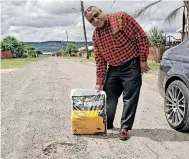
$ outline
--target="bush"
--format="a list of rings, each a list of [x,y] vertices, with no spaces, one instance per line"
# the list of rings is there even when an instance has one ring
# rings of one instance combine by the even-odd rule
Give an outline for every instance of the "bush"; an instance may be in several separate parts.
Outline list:
[[[91,52],[91,57],[93,57],[94,59],[95,55],[94,52]]]
[[[22,57],[23,58],[27,58],[28,56],[26,53],[22,54],[21,58]]]
[[[67,46],[66,51],[68,53],[76,53],[78,50],[78,46],[77,46],[73,44],[69,43]]]
[[[72,56],[76,56],[77,54],[72,52],[71,55]]]
[[[15,54],[13,54],[13,58],[17,58],[17,55]]]
[[[166,38],[164,34],[164,31],[162,30],[158,30],[157,27],[153,27],[150,31],[149,33],[149,37],[151,44],[151,46],[156,46],[156,47],[160,46],[164,46],[166,42]]]
[[[36,50],[36,53],[39,55],[43,54],[42,53],[42,51],[38,50]]]
[[[56,52],[57,57],[58,56],[62,56],[66,55],[66,51],[62,49],[57,51]]]
[[[36,51],[35,47],[31,46],[28,45],[28,44],[17,40],[15,37],[8,36],[4,38],[1,41],[1,50],[4,51],[11,51],[13,53],[13,57],[15,58],[33,56],[31,55],[35,55]]]
[[[164,47],[166,42],[166,38],[164,34],[164,31],[162,30],[158,30],[157,27],[153,27],[150,31],[149,33],[149,37],[151,44],[152,49],[153,47],[152,52],[153,58],[155,61],[155,62],[159,63],[163,55],[164,51]]]

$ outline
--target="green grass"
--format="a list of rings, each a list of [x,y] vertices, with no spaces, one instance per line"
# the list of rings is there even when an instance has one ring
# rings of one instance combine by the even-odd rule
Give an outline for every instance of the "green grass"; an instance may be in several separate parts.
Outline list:
[[[158,71],[160,66],[160,63],[154,63],[150,62],[148,63],[150,68],[150,69],[154,71]]]
[[[38,61],[41,59],[39,58],[15,58],[13,59],[1,59],[1,69],[17,68],[23,67],[32,62]]]

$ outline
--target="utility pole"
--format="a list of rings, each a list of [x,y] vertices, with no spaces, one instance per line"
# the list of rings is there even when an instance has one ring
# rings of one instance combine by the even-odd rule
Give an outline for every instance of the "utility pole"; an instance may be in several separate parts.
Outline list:
[[[66,29],[67,42],[68,44],[68,33]]]
[[[68,47],[68,31],[66,30],[67,43],[67,49]],[[70,59],[70,52],[69,51],[71,50],[68,50],[68,55]]]
[[[83,24],[83,28],[85,40],[86,49],[87,53],[87,59],[89,59],[89,55],[88,46],[86,32],[85,24],[84,13],[84,8],[83,1],[80,1],[81,5],[82,18]]]

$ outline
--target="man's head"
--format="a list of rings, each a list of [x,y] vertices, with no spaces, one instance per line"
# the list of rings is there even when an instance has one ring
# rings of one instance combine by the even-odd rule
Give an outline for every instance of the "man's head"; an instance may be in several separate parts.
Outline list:
[[[104,26],[106,22],[106,17],[102,12],[101,10],[94,6],[90,6],[84,13],[85,17],[93,26],[97,28],[101,28],[104,27]]]

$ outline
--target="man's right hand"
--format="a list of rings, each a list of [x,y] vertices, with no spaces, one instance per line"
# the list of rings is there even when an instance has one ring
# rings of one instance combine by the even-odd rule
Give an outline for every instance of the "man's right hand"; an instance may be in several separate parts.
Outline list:
[[[99,91],[103,90],[103,85],[96,85],[95,88],[98,92]]]

